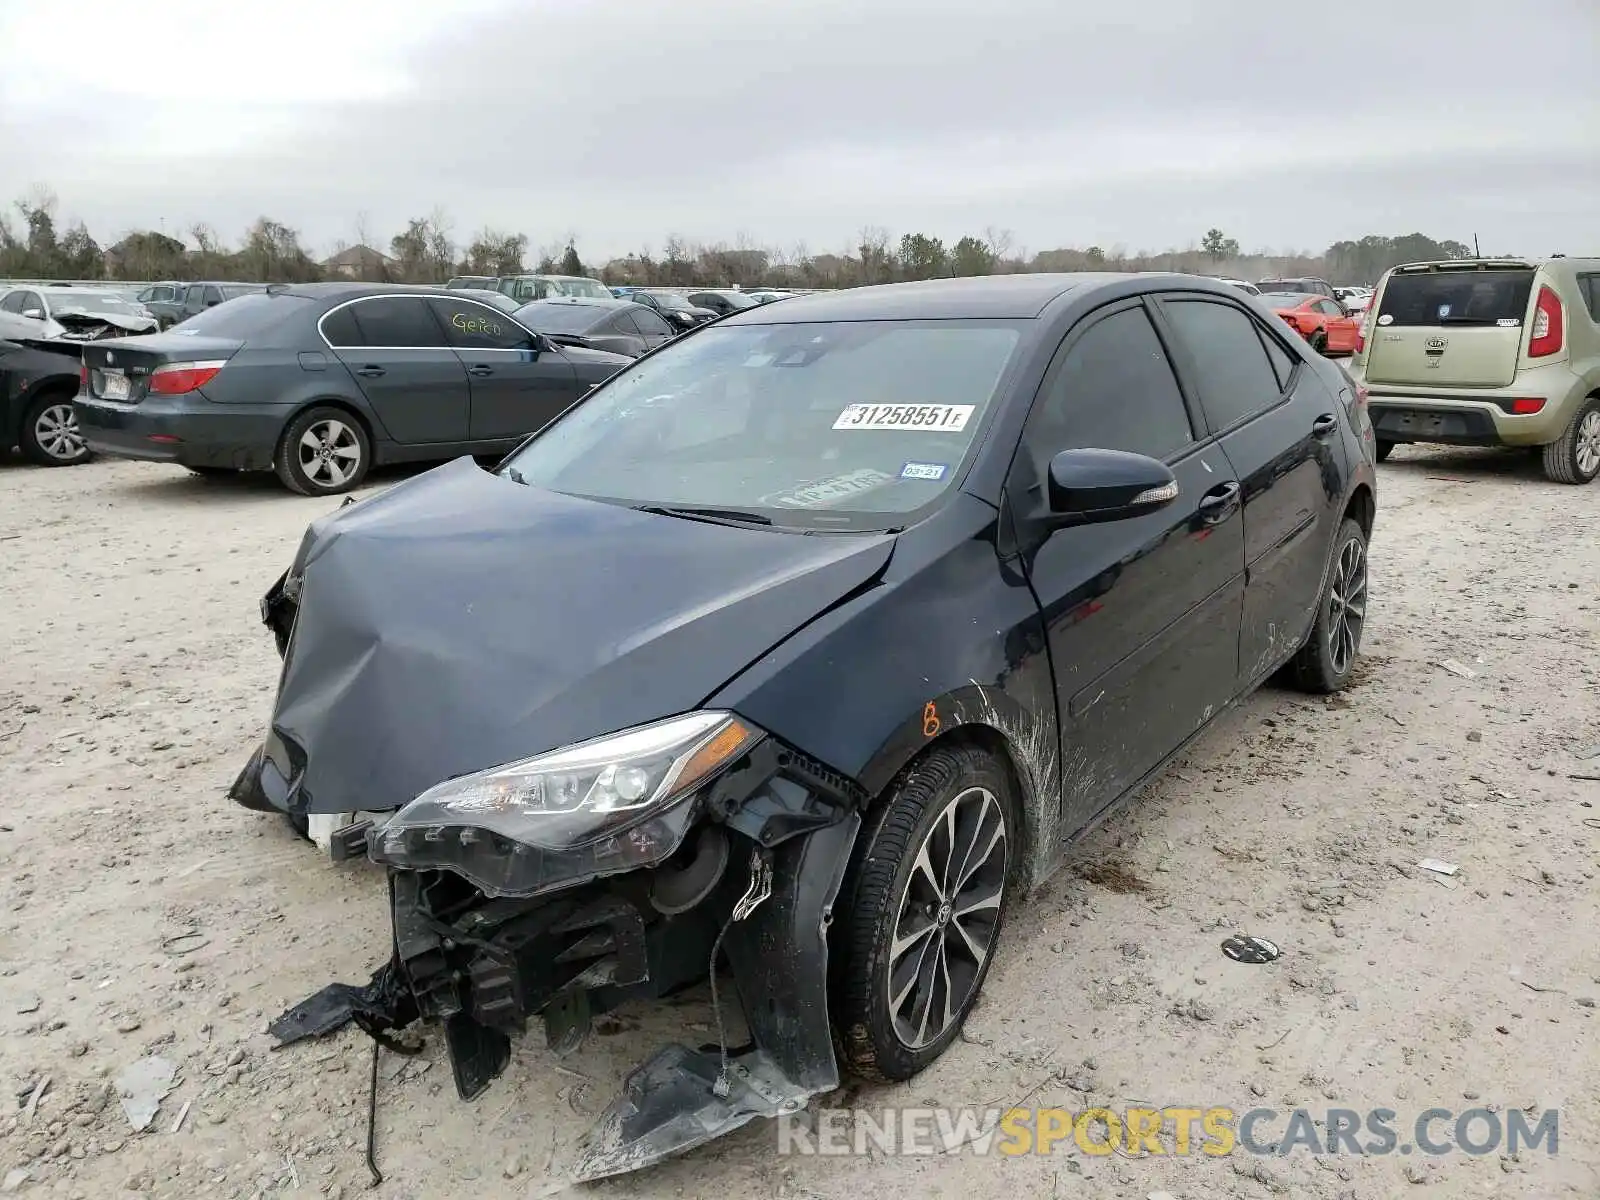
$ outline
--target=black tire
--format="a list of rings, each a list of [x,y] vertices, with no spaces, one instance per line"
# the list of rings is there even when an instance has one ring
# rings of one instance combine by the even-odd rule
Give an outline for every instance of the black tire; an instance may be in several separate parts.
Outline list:
[[[1290,662],[1292,680],[1301,690],[1324,694],[1336,692],[1347,686],[1357,662],[1369,596],[1367,560],[1367,538],[1359,523],[1347,517],[1339,527],[1332,563],[1318,603],[1317,615],[1308,639]]]
[[[308,819],[305,814],[284,813],[283,816],[287,824],[296,835],[307,841],[311,841]]]
[[[328,406],[317,406],[299,413],[287,426],[274,454],[274,470],[283,484],[296,493],[309,496],[329,496],[348,492],[362,482],[371,466],[371,443],[362,422],[347,410]],[[330,452],[326,456],[306,444],[307,435],[315,436],[320,428],[322,447]]]
[[[1558,439],[1542,447],[1542,463],[1545,476],[1552,482],[1577,485],[1591,483],[1600,473],[1600,396],[1590,396],[1577,411],[1566,429]]]
[[[1383,462],[1387,460],[1395,447],[1397,443],[1382,439],[1376,439],[1376,461]]]
[[[1325,355],[1328,343],[1327,333],[1323,330],[1319,329],[1314,331],[1309,340],[1311,349],[1319,355]]]
[[[73,466],[86,461],[93,456],[82,436],[72,407],[74,393],[54,389],[35,398],[25,410],[17,441],[23,454],[32,462],[43,467]]]
[[[884,1082],[910,1079],[935,1061],[956,1037],[983,984],[997,945],[1022,843],[1015,788],[1007,766],[976,745],[936,746],[900,776],[866,823],[836,906],[833,1010],[841,1059],[859,1076]],[[975,841],[991,850],[957,887],[940,890],[918,864],[925,848],[936,872],[971,853]],[[891,961],[896,934],[920,922],[920,933]],[[956,808],[954,851],[947,854],[946,810]],[[890,974],[904,991],[898,1011],[890,999]],[[942,1029],[931,1035],[927,1023],[936,1007]],[[926,985],[912,982],[926,965]],[[928,963],[927,954],[937,948],[943,957]],[[925,1024],[915,1027],[919,1001]],[[910,1018],[903,1027],[896,1019],[896,1010]],[[970,914],[965,923],[958,916],[965,904]],[[997,826],[1004,837],[989,841]],[[982,946],[981,960],[969,947]]]

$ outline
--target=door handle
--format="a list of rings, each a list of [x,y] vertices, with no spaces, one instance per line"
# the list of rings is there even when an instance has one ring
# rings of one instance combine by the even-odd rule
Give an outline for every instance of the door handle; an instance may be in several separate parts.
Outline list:
[[[493,374],[493,368],[484,364],[475,364],[468,368],[468,373],[471,375],[481,377],[489,376]]]
[[[1319,438],[1326,438],[1338,429],[1338,421],[1336,416],[1332,414],[1323,414],[1314,421],[1311,428],[1312,434]]]
[[[356,373],[364,377],[374,378],[382,376],[386,374],[386,369],[377,365],[369,364],[357,369]]]
[[[1203,495],[1196,506],[1202,523],[1209,525],[1214,525],[1226,519],[1238,508],[1241,492],[1241,488],[1238,482],[1229,482],[1215,486]]]

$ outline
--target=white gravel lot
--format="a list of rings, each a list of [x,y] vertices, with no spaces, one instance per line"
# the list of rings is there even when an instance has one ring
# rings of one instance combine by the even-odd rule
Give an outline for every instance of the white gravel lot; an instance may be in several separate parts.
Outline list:
[[[994,1196],[1175,1197],[1600,1196],[1600,820],[1600,758],[1579,755],[1600,742],[1600,489],[1551,486],[1521,454],[1401,450],[1382,468],[1371,615],[1359,684],[1329,703],[1269,688],[1219,721],[1168,776],[1091,837],[1078,863],[1120,865],[1144,890],[1116,891],[1064,870],[1017,913],[966,1036],[927,1074],[902,1087],[850,1087],[837,1104],[1213,1105],[1397,1110],[1402,1128],[1425,1108],[1560,1108],[1560,1155],[1252,1156],[778,1157],[773,1127],[759,1123],[667,1166],[591,1188],[601,1196],[827,1197]],[[256,602],[291,557],[305,523],[337,502],[292,498],[269,479],[207,483],[178,469],[111,461],[44,471],[7,461],[0,471],[0,1080],[20,1101],[0,1103],[0,1190],[64,1198],[369,1195],[363,1152],[370,1042],[355,1032],[274,1052],[264,1022],[330,980],[363,981],[388,949],[382,876],[368,865],[330,866],[278,821],[235,808],[222,794],[263,731],[279,664]],[[630,1068],[684,1022],[708,1036],[701,1002],[622,1013],[557,1070],[537,1034],[518,1046],[509,1071],[473,1105],[457,1099],[436,1036],[417,1060],[384,1057],[378,1126],[381,1198],[555,1195],[565,1156]],[[109,1083],[128,1064],[153,1052],[177,1065],[177,1084],[146,1133],[132,1132]],[[1284,958],[1264,968],[1229,963],[1218,944],[1235,927],[1280,942]],[[1426,855],[1461,864],[1446,881],[1415,867]],[[1470,680],[1435,665],[1446,658],[1470,668]]]

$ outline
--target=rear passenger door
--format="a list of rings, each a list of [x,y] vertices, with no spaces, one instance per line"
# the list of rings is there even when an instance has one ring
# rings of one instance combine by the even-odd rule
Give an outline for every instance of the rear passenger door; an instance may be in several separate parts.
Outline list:
[[[377,419],[393,441],[406,445],[467,441],[469,437],[470,395],[466,370],[447,342],[424,297],[391,295],[361,298],[338,307],[323,316],[318,325],[334,354],[349,369]]]
[[[1045,623],[1055,678],[1062,741],[1065,830],[1074,831],[1147,774],[1234,696],[1243,589],[1244,550],[1236,484],[1226,460],[1187,405],[1165,348],[1142,301],[1134,299],[1090,315],[1069,334],[1054,358],[1030,413],[1005,491],[1023,530],[1046,503],[1049,462],[1062,449],[1092,448],[1138,452],[1168,463],[1179,485],[1178,498],[1157,512],[1122,521],[1054,529],[1023,557]]]
[[[470,438],[474,441],[518,439],[542,428],[577,400],[577,381],[573,367],[558,351],[500,311],[468,299],[457,300],[438,297],[427,300],[467,374],[470,386]]]
[[[1173,338],[1177,361],[1242,486],[1246,587],[1238,666],[1244,679],[1251,682],[1283,661],[1302,641],[1312,622],[1340,512],[1346,465],[1340,432],[1341,406],[1311,365],[1262,321],[1226,299],[1207,295],[1166,296],[1158,305]]]

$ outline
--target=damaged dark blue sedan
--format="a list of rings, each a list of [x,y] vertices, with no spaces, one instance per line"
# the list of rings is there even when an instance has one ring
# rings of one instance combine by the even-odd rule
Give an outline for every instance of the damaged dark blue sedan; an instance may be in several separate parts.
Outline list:
[[[321,1032],[354,1015],[370,1033],[441,1022],[461,1094],[474,1097],[506,1066],[512,1036],[539,1016],[554,1048],[574,1046],[596,1013],[711,979],[719,1039],[707,1047],[669,1046],[635,1071],[586,1144],[580,1179],[631,1170],[838,1086],[842,1068],[875,1079],[908,1080],[948,1048],[984,982],[1005,917],[1093,823],[1147,781],[1232,704],[1277,672],[1314,691],[1333,692],[1352,678],[1366,615],[1376,451],[1362,391],[1246,295],[1199,276],[1030,275],[922,282],[815,295],[733,314],[645,355],[487,472],[464,458],[321,518],[262,605],[285,656],[270,733],[232,788],[237,801],[307,822],[332,814],[370,814],[333,835],[389,869],[393,956],[367,987],[335,989],[285,1018],[290,1031]]]

